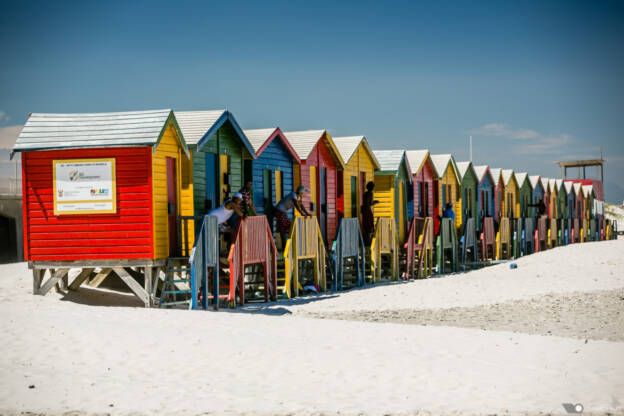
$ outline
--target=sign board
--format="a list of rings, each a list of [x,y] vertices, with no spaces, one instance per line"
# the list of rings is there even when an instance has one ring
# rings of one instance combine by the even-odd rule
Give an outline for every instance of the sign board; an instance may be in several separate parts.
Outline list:
[[[116,213],[115,159],[110,157],[105,159],[81,159],[53,160],[54,215]]]

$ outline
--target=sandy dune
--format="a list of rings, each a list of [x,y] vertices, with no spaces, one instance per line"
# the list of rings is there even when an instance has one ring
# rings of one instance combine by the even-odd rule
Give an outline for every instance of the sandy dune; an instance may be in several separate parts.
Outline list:
[[[545,293],[565,300],[592,291],[594,297],[624,289],[624,240],[561,248],[517,260],[519,268],[511,271],[506,264],[459,275],[410,283],[386,285],[337,295],[280,302],[267,308],[255,306],[233,312],[196,312],[137,308],[133,297],[86,289],[65,298],[55,292],[43,297],[31,295],[31,276],[24,264],[0,266],[0,313],[3,337],[0,346],[0,414],[28,411],[55,415],[74,411],[78,414],[295,414],[370,415],[399,414],[565,414],[562,403],[583,403],[586,414],[623,413],[624,405],[624,343],[507,332],[503,324],[491,330],[458,327],[316,319],[302,314],[413,310],[474,307],[518,300],[527,308]],[[449,325],[467,326],[457,316]],[[618,308],[615,300],[603,309]],[[100,306],[108,301],[122,306]],[[612,320],[613,311],[603,315]]]

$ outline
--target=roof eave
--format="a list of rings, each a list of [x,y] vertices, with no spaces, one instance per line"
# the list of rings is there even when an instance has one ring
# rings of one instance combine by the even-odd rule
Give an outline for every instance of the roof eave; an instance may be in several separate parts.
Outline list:
[[[230,121],[230,122],[252,159],[256,159],[256,153],[253,148],[253,147],[249,141],[241,128],[231,112],[227,110],[223,112],[223,113],[197,143],[197,149],[201,150],[204,145],[208,142],[210,138],[226,121]]]

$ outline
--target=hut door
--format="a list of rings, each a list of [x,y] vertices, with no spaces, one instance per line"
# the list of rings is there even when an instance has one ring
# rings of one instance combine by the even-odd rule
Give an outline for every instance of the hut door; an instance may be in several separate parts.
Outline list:
[[[353,217],[359,217],[359,212],[360,208],[363,204],[363,196],[366,191],[366,172],[360,172],[360,184],[359,189],[358,208],[357,206],[358,211],[358,215],[353,215]]]
[[[216,155],[214,154],[207,153],[205,157],[206,161],[205,165],[206,185],[206,199],[205,206],[206,212],[210,211],[218,206],[217,195],[217,186],[216,184],[217,172]]]
[[[266,168],[263,172],[263,196],[264,204],[263,203],[264,213],[271,212],[272,204],[272,178],[271,171]]]
[[[176,255],[178,246],[177,241],[177,190],[176,159],[169,157],[166,158],[167,174],[167,201],[168,217],[169,243],[169,255],[171,256]]]
[[[318,213],[319,217],[319,224],[323,238],[327,243],[327,208],[326,167],[320,167],[319,172],[318,193],[319,197],[318,201],[319,205]]]
[[[404,243],[405,233],[404,229],[405,223],[405,204],[406,206],[405,199],[405,185],[403,181],[399,182],[399,186],[398,205],[399,203],[398,217],[397,222],[398,220],[399,238],[401,243]]]
[[[351,196],[350,194],[351,200],[351,216],[352,218],[356,218],[358,217],[357,212],[357,205],[358,201],[357,192],[357,177],[355,176],[351,176]]]

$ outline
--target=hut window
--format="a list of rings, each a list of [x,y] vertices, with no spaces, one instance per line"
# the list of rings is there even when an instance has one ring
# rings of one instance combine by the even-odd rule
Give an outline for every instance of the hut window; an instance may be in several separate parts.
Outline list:
[[[429,210],[429,190],[428,183],[424,183],[424,203],[422,204],[424,208],[424,216],[427,217],[430,215]]]
[[[467,188],[467,212],[468,216],[472,216],[472,208],[473,210],[472,203],[472,190],[471,188]]]

